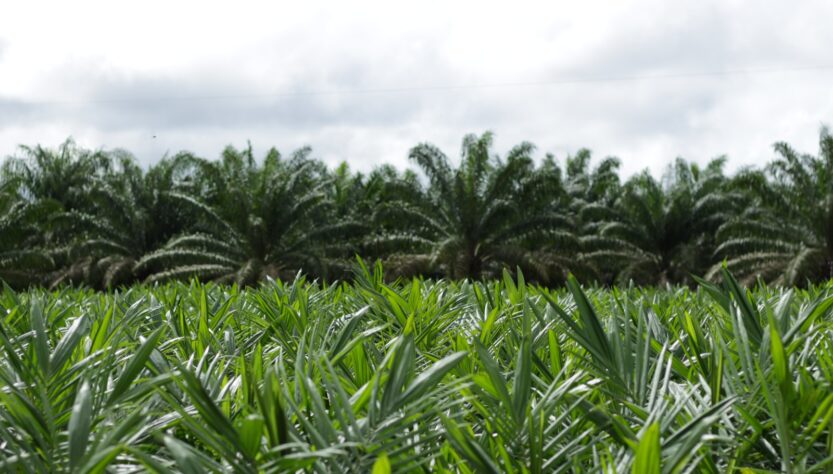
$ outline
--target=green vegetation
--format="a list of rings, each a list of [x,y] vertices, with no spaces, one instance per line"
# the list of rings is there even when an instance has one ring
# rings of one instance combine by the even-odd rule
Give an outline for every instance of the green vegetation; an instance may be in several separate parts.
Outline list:
[[[776,158],[762,169],[744,169],[731,176],[724,174],[725,159],[719,158],[702,167],[678,158],[660,180],[645,172],[622,181],[617,159],[608,157],[592,167],[587,149],[560,162],[551,156],[535,161],[533,145],[522,142],[501,158],[492,152],[492,134],[465,136],[459,164],[428,143],[417,145],[409,154],[418,171],[383,166],[366,175],[351,172],[345,163],[332,170],[313,157],[307,147],[284,157],[273,148],[259,161],[250,149],[227,148],[217,162],[183,152],[143,170],[126,151],[82,150],[69,141],[58,148],[22,147],[19,155],[7,159],[0,170],[0,278],[15,289],[75,285],[97,289],[192,278],[255,285],[268,279],[291,279],[298,271],[327,283],[347,278],[355,255],[369,260],[382,259],[390,277],[499,278],[504,270],[522,269],[528,280],[551,288],[563,285],[569,273],[597,284],[694,285],[693,275],[718,280],[723,261],[744,285],[757,281],[803,287],[833,278],[833,137],[823,128],[818,155],[801,155],[783,143],[775,145]]]
[[[697,288],[580,288],[572,277],[561,291],[525,284],[521,274],[491,281],[400,280],[387,285],[379,267],[361,267],[350,284],[320,285],[298,277],[292,282],[271,281],[249,288],[197,282],[132,287],[109,294],[80,289],[12,291],[8,286],[0,295],[0,470],[7,472],[298,472],[635,472],[829,472],[833,459],[833,338],[833,288],[828,285],[788,290],[759,286],[747,292],[724,270],[718,285],[701,282]]]
[[[459,165],[428,143],[414,147],[409,155],[420,173],[383,166],[366,175],[323,165],[306,147],[285,157],[272,148],[261,161],[248,149],[227,148],[217,162],[183,152],[143,170],[126,151],[84,151],[68,141],[57,150],[25,146],[0,171],[0,472],[482,472],[539,473],[562,472],[829,472],[833,467],[833,152],[833,136],[822,129],[818,156],[802,155],[781,143],[771,164],[726,176],[724,157],[701,167],[678,158],[660,180],[645,172],[622,182],[615,157],[593,165],[586,149],[560,163],[552,155],[535,161],[533,145],[523,142],[501,158],[492,152],[492,134],[465,136]],[[356,255],[379,263],[367,269]]]

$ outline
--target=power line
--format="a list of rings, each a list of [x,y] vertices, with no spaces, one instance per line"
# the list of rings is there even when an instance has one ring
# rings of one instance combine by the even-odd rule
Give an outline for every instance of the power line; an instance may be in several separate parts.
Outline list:
[[[444,85],[402,86],[404,87],[297,91],[274,93],[155,97],[98,99],[82,100],[52,100],[27,102],[28,105],[80,105],[117,103],[213,101],[257,99],[270,99],[339,95],[343,96],[356,95],[393,94],[419,92],[491,89],[558,86],[603,83],[649,81],[656,80],[753,75],[790,72],[833,71],[833,65],[818,65],[813,66],[754,68],[639,75],[607,76],[593,76],[557,79],[542,81]]]

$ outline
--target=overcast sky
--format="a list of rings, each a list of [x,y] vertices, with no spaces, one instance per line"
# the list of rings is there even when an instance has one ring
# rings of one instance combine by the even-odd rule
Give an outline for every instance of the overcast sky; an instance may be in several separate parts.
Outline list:
[[[677,155],[701,162],[722,154],[729,155],[731,169],[770,160],[774,141],[786,141],[803,151],[816,153],[819,126],[833,123],[833,2],[825,0],[782,1],[635,1],[503,2],[493,8],[484,2],[267,2],[152,1],[138,2],[90,1],[6,2],[0,8],[0,157],[15,153],[18,144],[56,145],[70,136],[87,148],[127,148],[145,165],[183,149],[214,159],[227,143],[242,147],[249,139],[259,154],[272,145],[285,152],[309,144],[319,158],[333,164],[345,160],[355,169],[366,170],[384,162],[406,167],[408,149],[421,141],[432,142],[456,158],[463,134],[493,130],[500,154],[524,139],[561,158],[585,146],[597,156],[620,156],[626,174],[649,168],[657,174]]]

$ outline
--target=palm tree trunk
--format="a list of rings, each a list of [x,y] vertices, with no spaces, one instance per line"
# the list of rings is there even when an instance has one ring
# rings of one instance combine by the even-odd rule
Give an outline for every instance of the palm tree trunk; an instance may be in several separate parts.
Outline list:
[[[482,274],[482,263],[479,257],[474,257],[471,268],[471,275],[473,279],[480,279]]]

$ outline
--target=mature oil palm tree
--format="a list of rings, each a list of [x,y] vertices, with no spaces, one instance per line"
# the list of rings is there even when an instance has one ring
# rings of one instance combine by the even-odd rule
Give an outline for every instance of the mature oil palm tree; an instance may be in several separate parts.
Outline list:
[[[71,138],[63,142],[57,149],[45,148],[39,145],[33,147],[19,146],[22,154],[8,158],[3,165],[3,174],[9,178],[17,180],[22,194],[32,201],[48,199],[58,202],[66,210],[81,209],[88,203],[88,191],[92,178],[102,176],[110,172],[112,161],[107,152],[100,150],[88,150],[77,146]]]
[[[333,203],[329,208],[332,222],[343,222],[362,223],[362,227],[354,226],[355,232],[349,237],[354,245],[350,250],[331,260],[328,273],[345,278],[351,277],[356,269],[356,253],[367,259],[383,259],[388,270],[387,276],[393,278],[401,274],[413,273],[404,268],[401,261],[389,259],[390,247],[382,244],[386,236],[398,231],[401,223],[384,217],[386,213],[376,211],[392,202],[401,201],[414,202],[423,198],[423,189],[415,172],[408,170],[401,173],[391,165],[384,165],[376,168],[366,175],[362,173],[351,173],[346,161],[331,171],[328,170],[325,177],[331,184],[325,188],[328,199]],[[403,248],[393,246],[397,251]]]
[[[618,214],[615,208],[616,201],[621,195],[622,188],[619,176],[620,161],[614,157],[607,157],[591,168],[591,152],[585,148],[574,155],[567,158],[565,165],[565,205],[574,221],[581,252],[574,260],[571,270],[584,281],[596,280],[610,282],[615,271],[612,261],[600,260],[585,257],[592,252],[613,243],[600,237],[600,227],[606,223],[617,218]]]
[[[52,269],[54,262],[49,251],[44,248],[42,225],[61,208],[55,201],[49,200],[32,201],[20,196],[16,180],[3,178],[0,181],[0,280],[15,288],[44,283],[45,274]]]
[[[344,162],[331,171],[327,171],[325,176],[332,184],[326,188],[328,196],[332,202],[332,210],[337,217],[353,220],[363,220],[368,218],[380,205],[395,200],[415,201],[423,197],[421,184],[417,175],[411,169],[400,173],[395,167],[388,165],[379,166],[366,175],[362,173],[351,173],[348,164]]]
[[[621,163],[619,159],[614,157],[606,157],[591,169],[590,165],[592,153],[587,149],[583,149],[574,155],[567,158],[566,167],[565,188],[572,199],[578,204],[599,204],[612,206],[621,188],[619,173]]]
[[[72,139],[68,139],[55,149],[39,146],[20,146],[21,154],[10,157],[3,163],[2,174],[5,181],[15,183],[16,191],[20,198],[14,211],[10,210],[7,219],[12,220],[15,226],[21,226],[23,222],[28,221],[27,232],[35,233],[27,238],[27,247],[38,246],[36,251],[26,250],[30,259],[36,257],[39,264],[34,267],[42,272],[48,267],[59,270],[72,265],[69,242],[74,236],[59,225],[54,225],[56,216],[61,214],[58,210],[71,212],[83,209],[90,204],[89,197],[90,184],[96,179],[110,173],[111,161],[107,153],[101,150],[93,151],[78,147]],[[17,269],[31,274],[31,267],[20,262]],[[52,276],[41,279],[38,283],[49,283]]]
[[[76,236],[73,229],[66,228],[63,217],[76,212],[85,213],[91,207],[90,190],[92,183],[110,173],[112,168],[112,161],[109,154],[102,150],[88,150],[80,147],[70,138],[54,149],[37,145],[33,147],[21,145],[19,155],[10,157],[4,162],[2,172],[6,179],[16,182],[19,194],[28,205],[34,206],[59,207],[61,212],[52,214],[49,219],[41,219],[37,226],[42,249],[47,252],[52,264],[53,272],[41,282],[50,283],[65,271],[76,264],[71,253],[72,241]]]
[[[111,156],[113,172],[105,176],[93,178],[87,193],[89,202],[84,208],[63,213],[58,221],[71,237],[69,246],[70,264],[56,272],[52,284],[81,283],[97,288],[105,288],[133,282],[145,276],[138,269],[137,263],[141,258],[163,246],[170,238],[186,229],[197,217],[189,204],[192,199],[186,194],[188,187],[189,169],[194,159],[190,154],[181,153],[172,158],[165,158],[145,172],[136,163],[132,156],[124,152],[113,152]]]
[[[623,191],[614,208],[617,216],[599,223],[599,238],[587,238],[588,246],[596,246],[595,250],[588,253],[587,258],[607,262],[617,268],[616,279],[623,282],[632,279],[641,284],[662,284],[672,282],[691,283],[691,274],[700,274],[708,268],[714,247],[713,234],[718,227],[729,218],[736,200],[725,192],[726,178],[723,172],[724,158],[713,159],[704,169],[679,159],[669,168],[661,182],[654,179],[647,171],[634,177],[624,185]]]
[[[784,285],[803,285],[807,282],[833,278],[833,137],[826,127],[820,131],[819,156],[798,153],[785,143],[777,143],[774,147],[779,157],[767,166],[764,172],[756,171],[744,171],[736,177],[735,185],[751,191],[753,199],[741,214],[722,225],[718,232],[719,245],[715,256],[725,259],[729,270],[748,282],[758,277]],[[710,271],[710,276],[719,272],[720,263]]]
[[[283,159],[275,149],[270,150],[262,164],[257,163],[250,147],[241,151],[228,147],[218,163],[197,159],[192,198],[179,197],[202,216],[202,223],[193,231],[173,238],[162,248],[147,255],[138,262],[137,270],[148,273],[151,281],[194,276],[251,285],[265,277],[286,277],[299,270],[326,277],[330,256],[349,251],[351,244],[346,237],[358,227],[349,222],[331,221],[325,188],[330,183],[323,179],[323,164],[309,158],[309,148],[298,150],[288,159]]]
[[[526,142],[513,148],[504,160],[491,153],[493,135],[487,132],[481,136],[469,135],[463,139],[461,165],[454,170],[445,154],[431,144],[421,144],[411,150],[410,159],[417,163],[429,180],[429,186],[424,199],[413,202],[395,202],[383,207],[381,211],[400,224],[401,231],[380,240],[399,244],[410,250],[411,255],[400,255],[404,259],[414,262],[414,268],[440,268],[450,278],[479,278],[498,274],[501,268],[522,268],[526,274],[543,281],[555,278],[561,258],[559,250],[564,242],[575,243],[569,219],[552,205],[561,186],[558,174],[546,168],[536,169],[531,156],[534,147]],[[533,249],[551,256],[546,260],[536,256]]]

